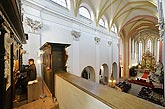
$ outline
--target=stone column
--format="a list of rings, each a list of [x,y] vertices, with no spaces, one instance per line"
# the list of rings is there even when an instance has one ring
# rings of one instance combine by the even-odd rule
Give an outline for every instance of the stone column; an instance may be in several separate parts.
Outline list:
[[[162,37],[163,41],[162,46],[162,61],[164,68],[164,82],[165,80],[165,41],[164,43],[165,39],[165,32]],[[163,84],[164,86],[163,85],[164,93],[165,95],[165,83]],[[165,99],[165,96],[164,97]]]
[[[113,54],[113,50],[112,46],[113,48],[112,44],[113,46],[112,41],[108,41],[109,49],[109,56],[108,54],[109,58],[108,56],[109,60],[109,66],[110,64],[109,69],[109,76],[110,76],[111,73],[112,73],[112,69],[113,57],[112,59]],[[111,77],[109,77],[108,76],[108,81],[109,79]]]
[[[135,54],[134,50],[135,52],[135,45],[134,47],[135,43],[133,38],[132,40],[132,44],[131,42],[132,49],[131,53],[133,61],[135,58],[134,56],[135,56],[134,52]]]
[[[95,75],[97,75],[97,71],[98,73],[100,69],[100,43],[101,39],[99,37],[94,37],[95,45],[95,49],[96,53],[95,51],[96,55],[96,58],[95,56],[96,62],[95,60],[96,63],[96,67],[95,65],[96,68]],[[95,79],[98,84],[99,82],[99,76],[94,76],[97,77]],[[97,34],[95,31],[95,35],[97,36]]]
[[[163,62],[162,59],[162,53],[163,55],[162,50],[162,48],[163,40],[160,40],[159,47],[159,59],[162,63]]]
[[[123,43],[124,41],[124,62],[123,60],[124,64],[123,62],[124,68],[123,66],[124,70],[124,77],[129,77],[129,39],[125,38],[124,39]]]

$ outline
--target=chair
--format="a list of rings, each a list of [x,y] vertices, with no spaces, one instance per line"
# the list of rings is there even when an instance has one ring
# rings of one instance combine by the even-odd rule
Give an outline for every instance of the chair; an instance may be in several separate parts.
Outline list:
[[[27,88],[28,90],[28,103],[38,99],[40,98],[40,94],[39,91],[40,93],[39,84],[38,80],[33,80],[35,81],[29,81],[28,84]]]

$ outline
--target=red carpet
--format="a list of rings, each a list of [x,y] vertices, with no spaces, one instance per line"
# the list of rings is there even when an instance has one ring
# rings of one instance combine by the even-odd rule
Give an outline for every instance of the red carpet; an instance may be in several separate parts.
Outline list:
[[[139,80],[135,80],[131,79],[133,80],[127,80],[131,83],[132,83],[144,86],[154,88],[154,85],[152,83],[144,82],[143,82]]]
[[[150,72],[144,72],[143,77],[142,75],[141,79],[135,80],[131,79],[133,80],[127,80],[131,83],[132,83],[144,86],[154,88],[154,85],[152,83],[146,82],[147,77],[148,79],[149,73]]]
[[[148,72],[145,72],[141,78],[143,78],[147,79],[149,74]]]

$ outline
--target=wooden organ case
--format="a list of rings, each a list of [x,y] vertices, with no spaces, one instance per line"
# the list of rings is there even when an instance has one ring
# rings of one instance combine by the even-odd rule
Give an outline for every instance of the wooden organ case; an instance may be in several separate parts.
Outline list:
[[[42,57],[42,63],[41,70],[43,79],[48,87],[50,91],[51,92],[53,97],[55,97],[55,86],[54,82],[55,80],[54,76],[55,74],[60,72],[62,71],[66,71],[66,63],[68,56],[67,54],[66,56],[66,53],[65,48],[69,46],[70,46],[70,44],[66,44],[54,43],[47,42],[42,46],[41,46],[40,50],[43,50],[43,53],[41,57]]]

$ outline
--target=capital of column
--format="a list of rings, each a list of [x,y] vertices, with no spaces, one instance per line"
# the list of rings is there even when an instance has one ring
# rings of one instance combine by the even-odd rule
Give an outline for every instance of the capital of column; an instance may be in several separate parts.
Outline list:
[[[112,41],[108,41],[108,45],[111,46],[112,45]]]

